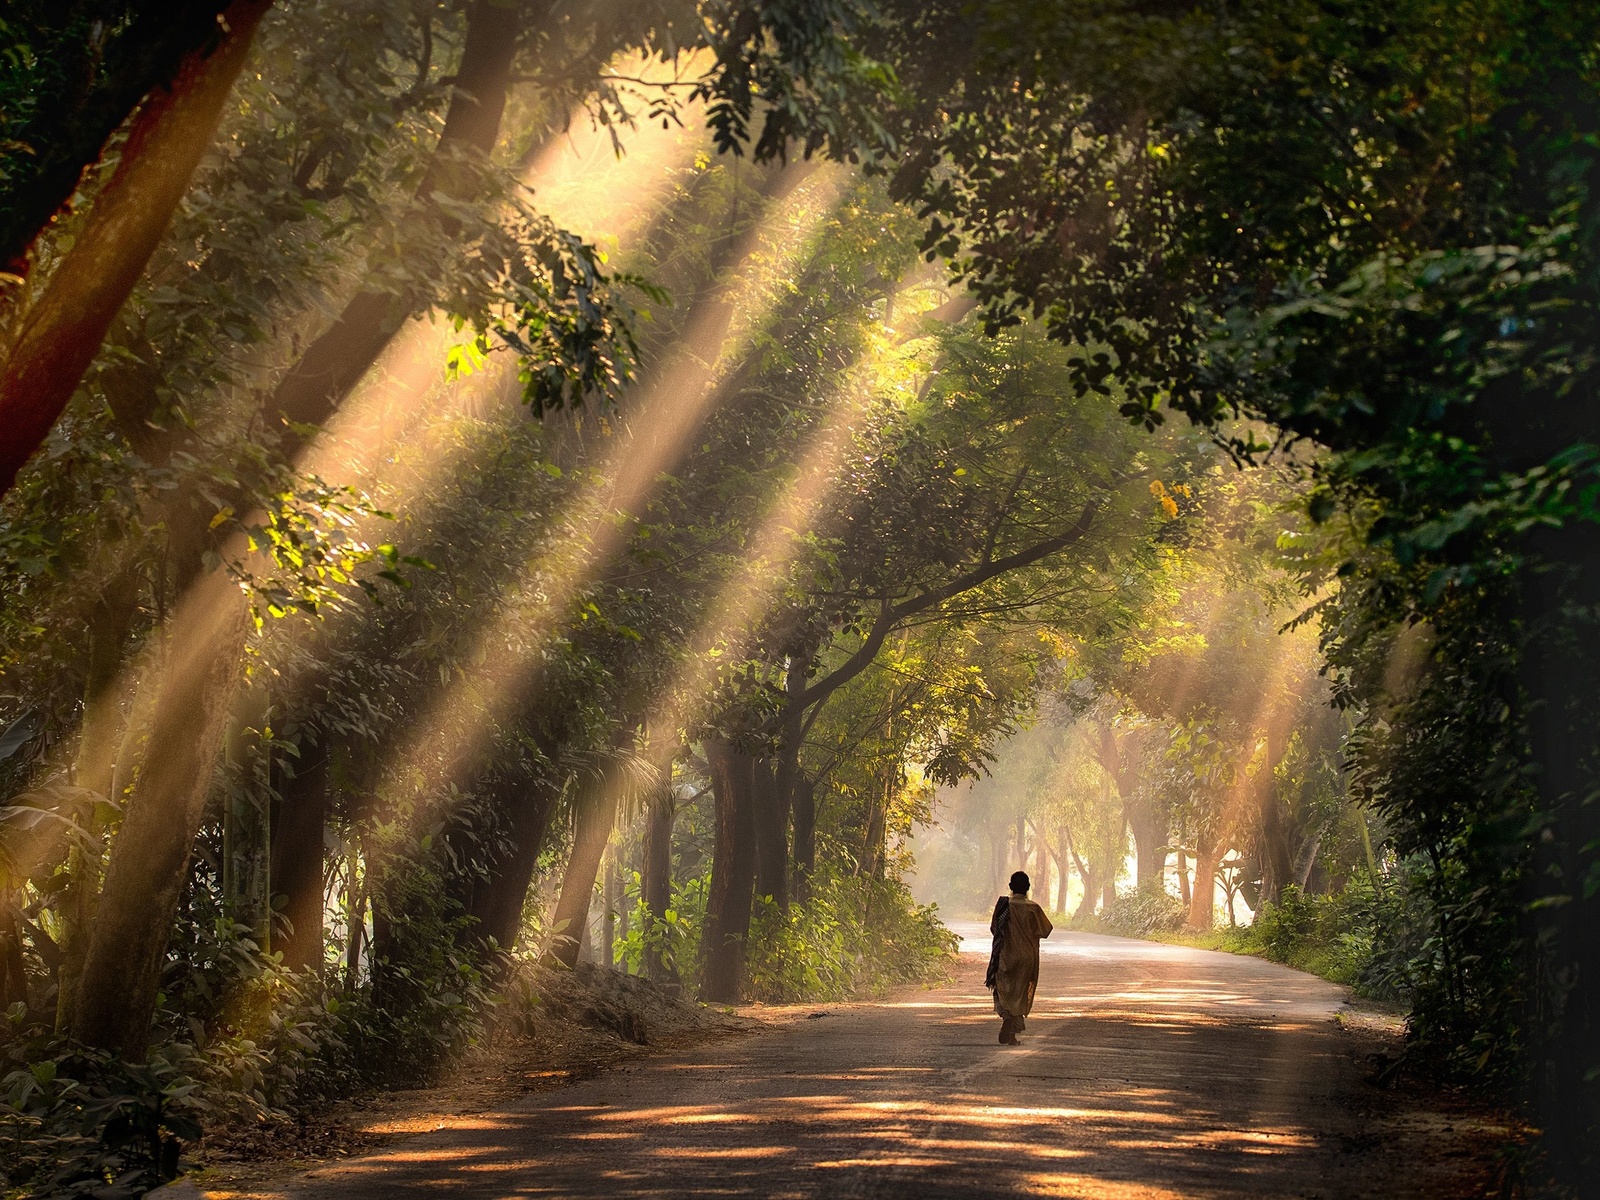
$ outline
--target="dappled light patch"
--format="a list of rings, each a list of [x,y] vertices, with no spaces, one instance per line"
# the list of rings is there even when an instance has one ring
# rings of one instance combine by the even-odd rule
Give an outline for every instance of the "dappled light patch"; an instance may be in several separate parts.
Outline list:
[[[1158,991],[1179,980],[1196,994],[1185,1006],[1140,1015],[1120,1008],[1085,1019],[1071,1002],[1043,1001],[1033,1010],[1020,1052],[972,1037],[958,999],[960,986],[923,994],[930,1004],[907,1006],[908,997],[834,1010],[831,1022],[788,1021],[761,1035],[634,1067],[626,1076],[600,1077],[496,1116],[494,1128],[428,1133],[412,1156],[357,1175],[338,1168],[294,1186],[290,1194],[310,1200],[377,1188],[401,1197],[421,1188],[477,1190],[490,1160],[499,1163],[501,1193],[666,1197],[680,1193],[686,1170],[704,1191],[813,1196],[859,1191],[952,1197],[1003,1194],[1211,1198],[1316,1193],[1348,1194],[1376,1171],[1397,1185],[1402,1180],[1446,1178],[1449,1166],[1414,1155],[1412,1137],[1441,1137],[1439,1128],[1394,1121],[1390,1137],[1371,1137],[1353,1154],[1351,1137],[1373,1118],[1355,1115],[1351,1102],[1398,1111],[1395,1094],[1367,1090],[1326,998],[1321,1022],[1265,1023],[1235,1016],[1226,986],[1235,958],[1173,954],[1149,946],[1142,967]],[[1128,956],[1073,956],[1073,989],[1049,974],[1069,969],[1064,958],[1046,964],[1048,991],[1119,995]],[[428,1166],[430,1147],[450,1150]]]

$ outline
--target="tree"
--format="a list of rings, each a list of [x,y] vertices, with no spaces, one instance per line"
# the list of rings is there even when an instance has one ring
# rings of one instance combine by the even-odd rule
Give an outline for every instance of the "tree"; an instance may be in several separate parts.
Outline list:
[[[6,432],[0,444],[0,494],[4,494],[62,412],[116,316],[151,257],[211,139],[227,96],[244,64],[255,30],[272,0],[238,0],[219,15],[225,31],[216,50],[204,43],[186,51],[169,85],[143,104],[119,152],[119,161],[68,252],[52,270],[41,295],[29,305],[8,348],[0,384],[0,420]],[[43,180],[45,194],[59,190]]]
[[[3,31],[13,49],[5,99],[3,173],[6,183],[0,230],[0,258],[9,274],[25,277],[30,266],[28,250],[48,223],[59,214],[82,183],[83,174],[100,160],[109,138],[151,93],[181,89],[186,57],[208,54],[244,12],[218,0],[165,5],[158,11],[126,3],[103,3],[57,8],[43,4],[19,4],[10,11]]]

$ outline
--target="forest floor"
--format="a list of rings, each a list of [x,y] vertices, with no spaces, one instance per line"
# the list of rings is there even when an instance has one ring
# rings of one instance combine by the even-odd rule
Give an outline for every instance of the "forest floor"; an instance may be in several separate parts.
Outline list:
[[[1393,1017],[1349,1008],[1342,988],[1274,963],[1176,946],[1060,930],[1045,946],[1039,996],[1020,1048],[996,1045],[997,1022],[981,984],[986,945],[967,940],[953,983],[898,993],[883,1002],[744,1011],[741,1021],[714,1015],[658,1054],[569,1044],[523,1058],[517,1079],[512,1056],[390,1110],[370,1105],[346,1122],[353,1135],[310,1171],[214,1168],[198,1180],[206,1197],[318,1200],[406,1197],[659,1197],[695,1195],[783,1197],[969,1197],[1015,1195],[1152,1200],[1205,1197],[1480,1197],[1500,1194],[1498,1150],[1514,1133],[1481,1106],[1410,1083],[1380,1089],[1372,1078],[1399,1033]]]

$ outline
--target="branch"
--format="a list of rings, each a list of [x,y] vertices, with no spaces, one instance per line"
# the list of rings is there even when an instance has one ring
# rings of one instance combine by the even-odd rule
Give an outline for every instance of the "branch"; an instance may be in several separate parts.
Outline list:
[[[1029,566],[1058,552],[1082,538],[1091,526],[1099,505],[1091,501],[1071,530],[997,560],[988,561],[940,587],[934,588],[892,606],[885,601],[880,614],[857,651],[838,668],[806,689],[795,701],[803,708],[816,704],[859,674],[873,661],[889,633],[905,619],[938,606],[1007,572]]]

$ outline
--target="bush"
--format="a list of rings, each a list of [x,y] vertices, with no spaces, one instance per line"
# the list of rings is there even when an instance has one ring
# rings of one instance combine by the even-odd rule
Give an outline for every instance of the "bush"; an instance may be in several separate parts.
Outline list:
[[[612,950],[632,974],[645,972],[647,956],[664,964],[669,971],[680,978],[692,976],[698,959],[709,890],[709,874],[692,878],[681,885],[672,881],[670,902],[664,916],[657,918],[643,900],[641,874],[635,870],[626,882],[625,889],[631,908],[628,935],[616,939]]]
[[[1182,927],[1187,911],[1181,900],[1156,887],[1147,887],[1119,895],[1110,912],[1082,925],[1108,934],[1132,937],[1150,937],[1157,934],[1177,931]]]
[[[824,869],[817,872],[809,901],[791,905],[786,915],[771,898],[759,898],[753,918],[747,963],[747,995],[770,1004],[837,999],[880,994],[893,985],[939,979],[953,958],[959,941],[938,920],[936,905],[917,905],[903,882],[838,874]]]
[[[1362,871],[1352,876],[1342,892],[1310,896],[1292,885],[1285,889],[1281,902],[1263,907],[1252,925],[1228,930],[1220,941],[1223,949],[1270,959],[1351,987],[1357,994],[1376,999],[1410,1002],[1414,994],[1416,966],[1428,926],[1421,896],[1403,871],[1374,876]]]
[[[247,927],[223,916],[207,886],[192,886],[184,911],[191,916],[167,963],[153,1044],[144,1063],[128,1063],[54,1033],[50,1013],[15,1004],[0,1029],[0,1143],[7,1144],[5,1182],[41,1197],[137,1195],[175,1175],[183,1148],[207,1127],[239,1130],[266,1120],[282,1120],[376,1084],[425,1080],[445,1057],[476,1037],[492,1000],[462,919],[432,871],[408,862],[387,873],[382,900],[387,927],[377,978],[343,991],[318,972],[289,973],[276,955],[264,954]]]

